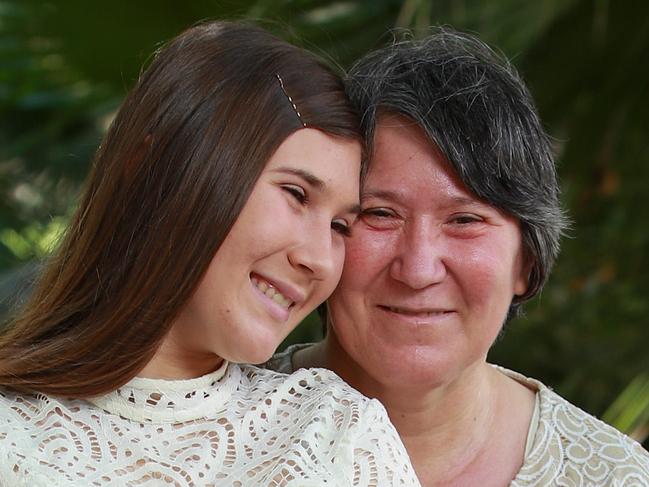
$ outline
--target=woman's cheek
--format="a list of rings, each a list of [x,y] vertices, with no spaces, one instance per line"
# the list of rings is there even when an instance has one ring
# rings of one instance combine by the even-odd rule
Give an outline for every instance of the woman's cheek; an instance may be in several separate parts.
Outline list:
[[[352,236],[347,241],[345,263],[345,273],[350,269],[355,269],[355,272],[368,272],[375,267],[383,265],[384,261],[393,254],[396,241],[396,232],[382,231],[375,230],[359,225],[353,232]]]

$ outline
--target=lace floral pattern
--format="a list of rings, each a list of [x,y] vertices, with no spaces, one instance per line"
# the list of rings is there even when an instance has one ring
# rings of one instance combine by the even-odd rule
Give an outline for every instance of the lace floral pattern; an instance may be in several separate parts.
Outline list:
[[[136,379],[118,390],[90,401],[58,399],[42,395],[24,396],[0,390],[0,485],[59,486],[238,486],[419,486],[403,446],[380,403],[364,398],[329,371],[318,369],[306,370],[287,376],[249,366],[231,365],[207,376],[186,381],[167,381]]]

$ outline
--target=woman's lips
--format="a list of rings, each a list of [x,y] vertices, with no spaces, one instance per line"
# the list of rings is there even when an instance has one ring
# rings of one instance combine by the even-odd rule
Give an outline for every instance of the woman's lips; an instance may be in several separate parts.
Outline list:
[[[388,313],[396,318],[419,324],[424,324],[427,322],[436,322],[441,319],[445,319],[455,311],[446,308],[424,307],[411,307],[384,305],[378,305],[378,308],[383,311]]]

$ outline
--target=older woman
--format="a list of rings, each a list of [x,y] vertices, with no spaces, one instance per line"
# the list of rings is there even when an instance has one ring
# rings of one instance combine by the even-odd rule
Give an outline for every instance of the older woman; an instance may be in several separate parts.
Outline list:
[[[368,55],[355,65],[350,75],[349,92],[363,115],[365,136],[373,143],[369,169],[361,196],[362,214],[348,243],[343,278],[329,301],[326,340],[313,346],[295,346],[273,360],[274,367],[284,371],[311,366],[329,367],[367,396],[381,399],[403,440],[423,485],[491,486],[610,485],[649,485],[649,455],[635,442],[572,405],[539,382],[487,363],[486,356],[508,317],[515,315],[523,302],[540,293],[556,257],[565,221],[558,203],[558,189],[552,152],[528,91],[512,67],[475,38],[445,30],[424,40],[400,43]]]

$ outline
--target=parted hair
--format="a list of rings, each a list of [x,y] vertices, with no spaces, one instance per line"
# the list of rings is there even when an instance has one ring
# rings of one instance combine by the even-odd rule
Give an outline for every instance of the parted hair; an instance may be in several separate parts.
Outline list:
[[[370,153],[376,126],[382,115],[399,115],[411,121],[422,129],[432,144],[439,148],[466,187],[481,199],[520,221],[525,260],[529,269],[528,288],[524,295],[515,297],[510,308],[510,317],[518,313],[521,303],[537,295],[544,286],[560,248],[560,238],[568,222],[560,206],[559,190],[551,141],[544,131],[530,92],[511,63],[475,36],[444,27],[440,27],[421,40],[406,39],[367,54],[353,65],[346,81],[347,92],[361,116],[361,125]]]
[[[97,152],[81,202],[57,251],[50,259],[29,300],[6,325],[0,337],[0,384],[22,391],[84,397],[105,393],[127,383],[152,358],[176,317],[191,296],[245,204],[260,173],[279,145],[305,123],[330,135],[361,140],[356,113],[348,102],[340,76],[314,55],[249,24],[232,22],[208,22],[189,28],[160,49],[124,101]],[[295,102],[299,115],[289,101],[287,95]]]

